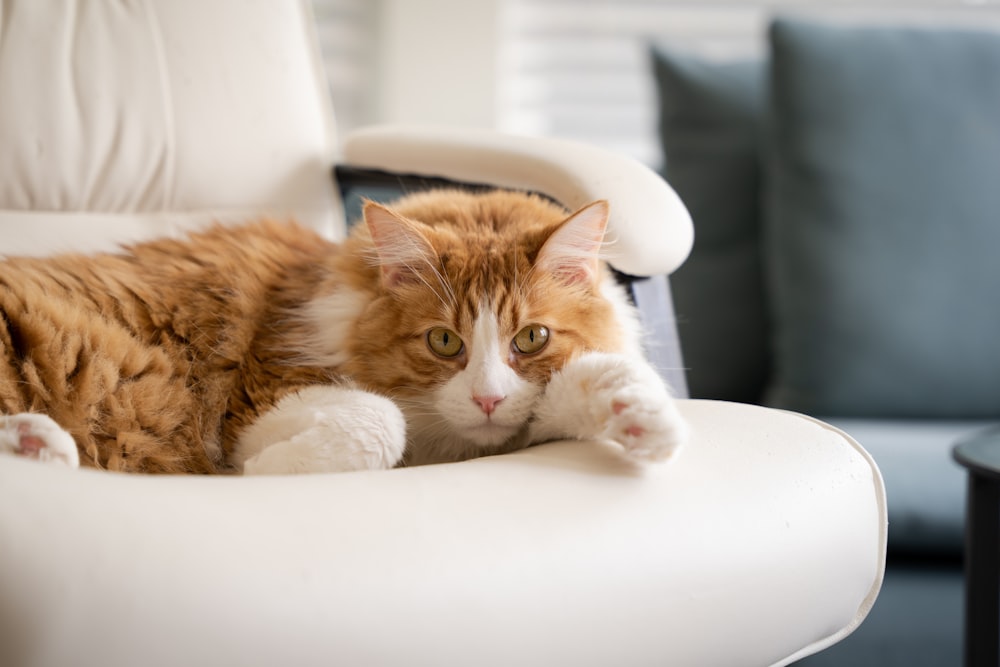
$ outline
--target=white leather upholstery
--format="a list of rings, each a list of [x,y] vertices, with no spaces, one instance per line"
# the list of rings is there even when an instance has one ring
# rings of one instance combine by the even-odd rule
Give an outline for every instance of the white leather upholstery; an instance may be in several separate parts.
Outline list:
[[[694,439],[674,462],[633,468],[604,443],[564,442],[486,460],[375,473],[259,478],[156,478],[67,470],[0,456],[0,665],[563,665],[780,665],[838,640],[863,620],[880,586],[886,539],[885,503],[879,471],[857,443],[835,429],[798,415],[734,404],[683,401]],[[0,255],[106,248],[123,241],[261,213],[290,214],[336,235],[340,208],[331,183],[332,128],[306,0],[137,0],[119,3],[0,0]],[[487,160],[513,149],[508,165],[558,165],[558,169],[508,170],[508,177],[540,176],[538,189],[599,196],[604,182],[618,199],[626,164],[609,157],[610,173],[601,176],[599,154],[580,167],[516,140],[509,149],[479,135]],[[415,162],[412,142],[401,143],[399,168],[425,173],[467,166],[453,175],[494,173],[458,142],[439,136],[445,148]],[[674,203],[619,224],[622,237],[637,228],[677,264],[690,242],[690,228],[665,241],[654,230],[685,224]],[[660,260],[639,256],[631,267],[641,274]],[[656,184],[654,198],[673,195]]]
[[[555,443],[500,457],[383,472],[267,478],[149,478],[50,468],[13,458],[0,458],[0,663],[7,665],[206,665],[482,665],[673,665],[718,667],[778,664],[836,641],[864,617],[879,588],[885,533],[884,496],[875,466],[859,446],[834,429],[799,416],[736,404],[684,401],[681,410],[695,426],[694,441],[673,463],[647,466],[630,465],[614,448],[597,443]]]
[[[218,219],[242,219],[249,215],[292,216],[333,236],[344,229],[338,198],[329,174],[335,150],[334,125],[308,2],[245,2],[241,0],[96,2],[54,0],[3,0],[0,21],[0,240],[0,254],[30,254],[41,251],[109,249],[114,243],[162,233],[164,220],[173,228],[186,228]],[[96,214],[114,234],[93,233],[93,217],[64,216],[64,212]]]

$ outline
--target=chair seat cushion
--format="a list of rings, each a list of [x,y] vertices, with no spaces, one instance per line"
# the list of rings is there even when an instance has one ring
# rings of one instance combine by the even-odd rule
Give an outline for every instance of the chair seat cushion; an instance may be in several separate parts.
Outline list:
[[[451,464],[379,472],[264,478],[147,477],[55,468],[15,458],[0,456],[0,663],[15,665],[240,665],[419,664],[452,665],[781,664],[824,647],[850,632],[866,614],[880,586],[886,523],[881,477],[866,453],[842,432],[805,417],[750,405],[684,400],[680,407],[693,428],[693,441],[670,463],[638,467],[605,442],[558,442],[507,455]]]

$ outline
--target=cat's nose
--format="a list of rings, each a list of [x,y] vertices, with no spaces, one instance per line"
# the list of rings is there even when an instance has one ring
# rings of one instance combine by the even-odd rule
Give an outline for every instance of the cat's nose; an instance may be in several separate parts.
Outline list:
[[[492,414],[495,411],[496,407],[504,398],[503,396],[494,395],[480,396],[474,395],[473,399],[480,407],[484,413],[488,416]]]

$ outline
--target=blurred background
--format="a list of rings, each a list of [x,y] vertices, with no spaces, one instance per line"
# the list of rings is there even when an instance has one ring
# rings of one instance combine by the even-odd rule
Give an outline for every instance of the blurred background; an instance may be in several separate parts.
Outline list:
[[[656,134],[656,100],[648,46],[654,43],[724,59],[764,53],[766,24],[776,14],[850,21],[898,21],[935,25],[1000,25],[1000,3],[996,0],[771,0],[451,0],[313,0],[340,130],[378,122],[416,122],[494,128],[518,133],[576,138],[623,152],[656,167],[661,160]]]
[[[951,458],[955,443],[988,435],[1000,419],[1000,317],[996,295],[1000,289],[1000,189],[1000,0],[408,0],[313,0],[340,131],[378,122],[433,123],[575,139],[632,156],[665,174],[693,214],[696,244],[688,261],[669,278],[691,396],[774,405],[821,417],[853,436],[873,455],[885,479],[890,527],[885,584],[868,620],[848,639],[800,664],[804,666],[933,667],[962,664],[965,473]],[[773,17],[799,19],[771,29]]]

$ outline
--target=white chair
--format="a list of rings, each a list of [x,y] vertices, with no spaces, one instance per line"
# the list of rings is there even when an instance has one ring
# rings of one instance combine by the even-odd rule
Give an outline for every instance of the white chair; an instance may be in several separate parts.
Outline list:
[[[683,400],[680,407],[694,434],[683,454],[665,465],[634,466],[603,442],[560,442],[469,462],[379,472],[268,478],[147,477],[58,468],[0,456],[0,665],[65,665],[783,665],[838,641],[861,623],[880,589],[886,541],[885,501],[879,471],[861,446],[833,427],[799,415],[744,405]],[[0,255],[108,249],[121,242],[184,231],[213,220],[289,214],[336,237],[345,231],[332,171],[336,144],[308,1],[152,0],[128,3],[2,0],[0,18]],[[574,144],[484,134],[389,128],[362,132],[344,142],[344,162],[352,166],[538,190],[572,206],[598,197],[611,200],[616,268],[638,277],[669,273],[683,261],[691,242],[691,222],[669,187],[637,163]]]

